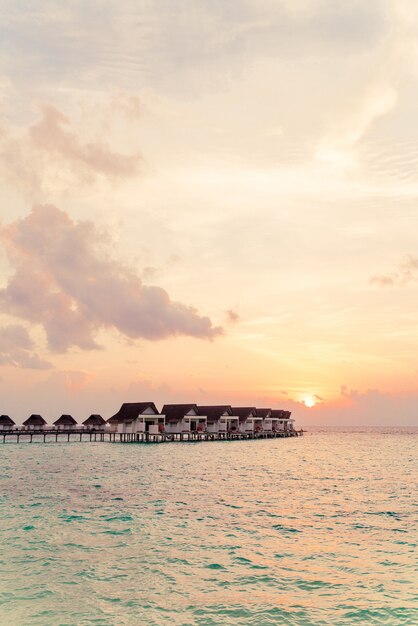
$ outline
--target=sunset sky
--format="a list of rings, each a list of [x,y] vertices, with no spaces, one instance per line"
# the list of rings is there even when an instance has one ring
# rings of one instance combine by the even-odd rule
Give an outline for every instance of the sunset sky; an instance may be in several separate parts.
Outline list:
[[[411,0],[76,0],[72,2],[0,0],[0,166],[1,188],[0,239],[0,411],[20,421],[35,411],[49,420],[67,412],[80,419],[95,411],[109,418],[124,401],[223,403],[291,409],[298,425],[418,425],[418,2]]]

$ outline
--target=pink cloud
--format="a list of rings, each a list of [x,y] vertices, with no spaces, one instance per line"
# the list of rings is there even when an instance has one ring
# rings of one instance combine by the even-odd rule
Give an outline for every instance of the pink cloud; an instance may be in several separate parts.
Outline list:
[[[0,155],[1,175],[15,187],[19,187],[32,196],[52,189],[61,188],[65,189],[75,185],[90,184],[101,178],[115,183],[137,175],[143,160],[139,153],[125,155],[116,151],[102,138],[87,140],[71,124],[71,120],[51,104],[44,104],[41,108],[40,118],[27,128],[13,129],[5,125],[0,128]]]
[[[230,324],[235,324],[239,322],[240,320],[240,316],[236,311],[232,309],[228,309],[226,312],[226,316],[227,320]]]
[[[418,265],[418,258],[409,255],[405,260],[398,264],[396,268],[393,272],[387,274],[371,276],[370,281],[371,284],[376,284],[381,287],[385,287],[402,286],[417,279]]]
[[[339,398],[328,401],[324,399],[312,408],[305,407],[302,403],[286,402],[286,406],[292,409],[294,415],[297,419],[298,427],[313,429],[320,427],[335,428],[346,427],[350,428],[375,427],[418,426],[418,393],[414,390],[402,392],[390,392],[378,389],[355,390],[342,385]]]
[[[20,325],[10,325],[0,329],[0,365],[3,365],[22,368],[37,369],[50,369],[52,365],[38,356],[33,350],[34,345],[26,328]]]
[[[32,144],[39,149],[58,156],[64,160],[71,166],[77,168],[83,168],[86,174],[90,173],[90,175],[101,174],[110,178],[121,178],[128,177],[136,173],[141,159],[138,154],[128,156],[115,153],[103,142],[83,142],[70,128],[69,119],[57,109],[51,105],[43,105],[42,110],[42,116],[40,120],[29,128],[29,133]]]
[[[6,312],[44,327],[50,349],[63,352],[73,345],[87,350],[99,347],[95,339],[96,332],[103,328],[112,328],[132,339],[140,338],[156,340],[179,335],[187,335],[199,338],[213,339],[222,333],[222,329],[214,326],[209,318],[201,315],[193,308],[182,303],[172,301],[165,290],[156,286],[146,286],[134,272],[120,263],[109,258],[103,250],[106,242],[90,221],[74,222],[67,213],[51,205],[37,205],[28,216],[0,229],[0,236],[5,246],[11,264],[15,270],[6,287],[0,290],[0,303]]]

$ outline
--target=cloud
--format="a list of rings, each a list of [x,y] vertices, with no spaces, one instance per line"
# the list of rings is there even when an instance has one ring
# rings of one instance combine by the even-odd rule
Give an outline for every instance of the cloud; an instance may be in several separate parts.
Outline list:
[[[372,276],[369,281],[371,284],[375,284],[381,287],[386,287],[403,286],[410,282],[417,280],[418,276],[418,258],[411,255],[409,255],[404,261],[400,263],[392,273]]]
[[[48,362],[40,358],[37,354],[33,352],[33,342],[30,337],[26,328],[20,325],[10,325],[0,329],[0,365],[12,366],[14,367],[34,369],[49,369],[53,366]]]
[[[50,105],[43,105],[42,110],[42,116],[38,123],[31,126],[29,131],[31,141],[34,147],[47,152],[54,156],[61,157],[72,168],[82,168],[87,176],[94,176],[100,174],[110,178],[128,177],[136,173],[140,159],[139,155],[126,156],[111,151],[109,147],[103,142],[83,143],[79,137],[69,129],[69,119],[57,109]]]
[[[379,76],[368,80],[366,87],[350,101],[346,111],[340,114],[340,118],[332,125],[331,132],[322,138],[318,148],[317,155],[320,160],[331,161],[336,161],[348,158],[346,153],[363,137],[375,121],[380,117],[384,116],[392,110],[397,103],[398,95],[396,88],[391,83],[389,78]]]
[[[341,397],[344,401],[344,405],[337,408],[330,405],[329,409],[333,410],[338,421],[343,424],[357,426],[361,425],[376,426],[393,426],[402,425],[406,426],[417,424],[417,391],[391,393],[380,389],[369,389],[361,391],[341,385]]]
[[[246,401],[257,406],[274,406],[292,411],[292,416],[295,420],[295,426],[310,431],[324,428],[329,429],[352,429],[392,427],[414,427],[418,426],[417,417],[418,394],[416,390],[401,392],[390,392],[380,389],[369,389],[361,390],[353,389],[346,385],[341,385],[339,396],[330,399],[314,395],[318,402],[312,407],[308,407],[302,402],[285,397],[275,401],[270,398],[255,398],[241,396],[240,401],[244,405]]]
[[[23,187],[32,194],[46,189],[67,188],[75,184],[91,184],[101,177],[113,182],[131,178],[138,173],[142,159],[139,153],[125,155],[114,151],[105,141],[97,139],[93,141],[82,138],[71,126],[70,119],[59,110],[50,104],[44,104],[41,108],[41,118],[27,128],[13,130],[6,126],[0,129],[1,146],[0,151],[0,160],[5,177],[17,186]]]
[[[157,276],[158,272],[157,268],[156,268],[152,266],[147,266],[143,268],[142,273],[142,277],[144,281],[153,280]]]
[[[239,322],[240,321],[240,317],[238,313],[234,310],[233,309],[229,309],[226,311],[226,315],[227,321],[231,324],[235,324]]]
[[[369,282],[372,284],[375,284],[381,287],[388,287],[394,286],[394,279],[392,276],[388,275],[376,275],[371,277]]]
[[[135,84],[154,86],[160,84],[176,90],[205,90],[213,72],[218,77],[225,72],[236,73],[262,55],[272,58],[340,55],[348,52],[356,56],[380,40],[387,32],[386,3],[378,0],[339,2],[327,0],[300,1],[294,0],[243,0],[237,3],[220,0],[151,0],[147,2],[109,0],[105,3],[74,2],[58,9],[55,2],[45,0],[34,8],[21,0],[15,0],[2,10],[1,36],[10,73],[18,81],[33,88],[36,82],[55,81],[68,86],[80,80],[83,85],[111,84],[126,87]],[[190,79],[194,71],[199,72],[199,80]]]
[[[65,388],[69,394],[76,394],[89,385],[95,378],[95,374],[83,371],[66,370],[59,373],[62,378]]]
[[[213,339],[222,333],[222,329],[214,326],[209,318],[198,314],[194,308],[171,300],[165,289],[155,286],[145,286],[133,271],[106,255],[106,238],[99,234],[92,222],[75,222],[63,211],[51,205],[37,205],[26,217],[0,229],[0,234],[14,272],[5,288],[0,290],[0,304],[4,311],[33,323],[39,324],[44,328],[50,349],[63,353],[73,345],[85,350],[99,348],[94,336],[101,329],[115,329],[130,339],[144,338],[153,341],[180,335],[209,339]]]

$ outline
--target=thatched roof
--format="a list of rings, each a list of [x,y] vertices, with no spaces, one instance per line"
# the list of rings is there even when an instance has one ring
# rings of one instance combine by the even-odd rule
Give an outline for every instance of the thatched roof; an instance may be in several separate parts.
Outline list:
[[[62,414],[54,423],[54,425],[58,426],[61,425],[76,425],[77,423],[75,419],[70,415],[66,414]]]
[[[257,417],[257,409],[254,407],[232,407],[233,415],[237,416],[241,419],[239,420],[244,420],[249,417]]]
[[[171,422],[176,422],[181,420],[188,413],[193,409],[197,415],[200,413],[196,404],[165,404],[162,409],[162,414],[166,416],[166,421]]]
[[[106,423],[104,419],[101,415],[97,414],[92,414],[85,420],[84,420],[83,424],[89,426],[89,425],[94,426],[101,426],[105,424]]]
[[[16,424],[15,423],[8,415],[1,415],[0,418],[0,425],[8,426],[12,426]]]
[[[228,415],[232,415],[232,409],[230,405],[208,405],[204,406],[199,404],[198,409],[200,414],[207,417],[208,423],[216,421],[221,418],[220,417],[226,413]]]
[[[117,413],[107,420],[108,423],[118,423],[129,422],[133,421],[140,415],[144,413],[147,409],[151,408],[154,414],[158,415],[158,410],[153,402],[144,402],[140,403],[126,403],[122,404],[121,408]]]
[[[272,409],[270,408],[257,408],[257,416],[259,417],[266,418],[270,417],[272,413]]]
[[[271,418],[272,417],[283,419],[289,419],[291,415],[291,412],[289,411],[278,409],[273,409],[271,414]]]
[[[24,426],[37,426],[46,425],[46,421],[44,419],[41,415],[33,414],[27,419],[23,423]]]

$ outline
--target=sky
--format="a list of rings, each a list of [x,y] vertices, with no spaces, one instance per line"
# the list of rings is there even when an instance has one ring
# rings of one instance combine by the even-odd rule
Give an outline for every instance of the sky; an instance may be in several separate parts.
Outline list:
[[[94,412],[108,417],[127,401],[189,402],[271,407],[291,410],[299,427],[418,426],[418,123],[418,6],[415,0],[189,0],[41,0],[0,0],[0,411],[20,421],[33,412],[51,419],[68,412],[81,419]]]

